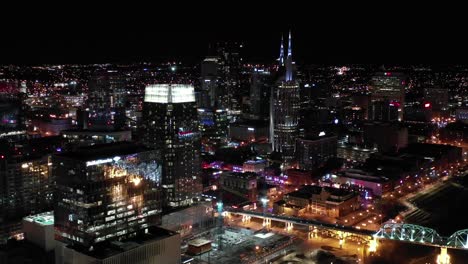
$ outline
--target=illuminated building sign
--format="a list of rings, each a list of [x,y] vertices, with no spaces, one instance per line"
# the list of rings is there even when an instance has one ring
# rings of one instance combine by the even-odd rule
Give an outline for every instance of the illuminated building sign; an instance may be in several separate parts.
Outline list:
[[[89,166],[101,165],[99,164],[109,163],[115,161],[111,158],[106,158],[108,159],[104,159],[89,161],[87,161],[86,164],[87,168]]]
[[[195,97],[194,88],[192,85],[178,84],[155,84],[146,86],[145,91],[144,102],[161,103],[178,103],[195,102]]]

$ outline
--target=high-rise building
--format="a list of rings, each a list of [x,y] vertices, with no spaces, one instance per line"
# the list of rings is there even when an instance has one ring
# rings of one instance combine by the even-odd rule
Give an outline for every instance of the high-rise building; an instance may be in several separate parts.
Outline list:
[[[90,79],[89,84],[88,106],[89,110],[89,116],[84,128],[95,130],[110,130],[121,129],[125,127],[125,106],[126,102],[125,79],[116,71],[108,71],[99,73],[95,75]]]
[[[317,136],[297,139],[296,155],[299,169],[306,170],[313,170],[318,168],[324,165],[328,159],[332,158],[337,156],[337,137],[332,135],[326,135],[325,132],[320,132]]]
[[[242,62],[241,53],[242,47],[243,49],[243,44],[235,42],[228,42],[224,43],[217,43],[217,53],[220,59],[221,59],[219,63],[223,89],[220,91],[224,91],[227,98],[227,105],[221,105],[221,107],[236,111],[240,110],[241,104],[241,83],[240,79]]]
[[[198,106],[202,108],[215,107],[227,107],[227,95],[226,91],[222,91],[223,86],[219,80],[221,74],[219,70],[220,64],[220,58],[215,56],[211,56],[204,59],[201,64],[201,98],[204,98],[200,102]]]
[[[162,175],[162,184],[166,206],[176,207],[190,204],[201,192],[202,188],[200,174],[201,165],[200,156],[201,147],[198,118],[194,92],[194,87],[190,85],[176,84],[156,84],[146,86],[144,101],[142,120],[143,137],[142,140],[145,144],[158,150],[160,153],[163,164]]]
[[[441,87],[429,87],[424,89],[424,97],[425,103],[429,103],[432,109],[437,111],[447,109],[448,107],[448,89],[445,89]]]
[[[291,161],[294,157],[295,148],[299,117],[300,101],[300,92],[298,83],[293,78],[293,63],[292,58],[291,31],[289,34],[288,51],[285,63],[285,74],[284,79],[281,79],[278,85],[273,88],[270,115],[271,129],[273,130],[270,134],[273,150],[282,154],[283,161]],[[284,58],[280,57],[278,61],[282,62]],[[280,54],[285,54],[282,50]],[[283,45],[281,45],[281,50],[283,49]]]
[[[21,225],[21,220],[24,216],[49,210],[53,208],[54,179],[51,173],[52,164],[50,155],[54,152],[61,150],[61,141],[60,137],[48,137],[26,140],[19,140],[11,142],[4,139],[0,140],[0,206],[0,244],[6,242],[7,239],[20,233]]]
[[[399,104],[394,102],[390,102],[389,100],[385,99],[386,100],[381,100],[372,102],[369,107],[368,118],[369,120],[376,121],[387,121],[385,122],[397,121],[399,117],[399,112],[400,106]]]
[[[403,116],[403,112],[405,101],[405,96],[404,77],[401,73],[387,72],[381,72],[373,76],[371,82],[371,86],[372,90],[371,99],[372,102],[379,101],[387,101],[397,107],[398,107],[398,120],[401,121]]]
[[[100,242],[130,238],[144,232],[148,228],[159,224],[161,211],[160,176],[161,166],[156,162],[157,154],[154,150],[127,142],[98,145],[82,148],[72,152],[67,152],[53,156],[53,174],[56,180],[56,193],[54,211],[56,238],[62,244],[78,246],[88,249]]]
[[[397,151],[407,146],[408,142],[408,128],[402,126],[397,123],[392,123],[370,122],[364,124],[363,128],[364,132],[364,143],[369,146],[373,146],[377,148],[379,152]]]
[[[227,111],[223,109],[198,108],[199,126],[199,130],[201,134],[202,140],[202,150],[205,152],[214,152],[217,147],[224,145],[227,141],[228,128],[229,124],[227,117]]]
[[[269,106],[270,102],[269,101],[271,89],[270,81],[271,77],[270,71],[267,69],[255,68],[252,73],[250,91],[250,113],[259,118],[263,118],[268,117],[269,112],[270,108]]]

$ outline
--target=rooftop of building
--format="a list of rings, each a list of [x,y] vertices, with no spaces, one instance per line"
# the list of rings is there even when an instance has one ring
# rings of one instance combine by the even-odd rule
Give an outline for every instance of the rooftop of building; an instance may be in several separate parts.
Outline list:
[[[96,244],[90,248],[86,248],[82,246],[78,245],[68,245],[67,247],[72,249],[83,254],[99,259],[105,259],[126,251],[130,250],[149,243],[166,238],[174,236],[178,236],[179,235],[175,232],[158,227],[154,226],[150,226],[147,233],[138,235],[130,239],[125,240],[121,241],[106,241]]]
[[[257,174],[253,172],[224,172],[220,175],[223,177],[231,178],[246,179],[255,179],[257,178]]]
[[[54,223],[54,218],[53,211],[48,211],[50,212],[46,212],[34,215],[27,216],[22,219],[25,221],[36,223],[40,225],[45,226],[53,225]]]
[[[468,124],[461,122],[452,122],[454,123],[450,123],[444,128],[447,130],[453,130],[457,131],[464,130],[468,130]]]
[[[310,135],[310,134],[303,138],[298,138],[298,140],[303,141],[307,141],[311,142],[323,140],[330,139],[336,139],[336,136],[333,134],[327,134],[327,133],[323,131],[324,132],[319,132],[319,134],[315,135]]]
[[[269,121],[265,120],[260,120],[246,119],[242,119],[244,120],[239,120],[232,124],[230,125],[233,126],[242,126],[259,127],[265,127],[269,126]]]
[[[290,168],[292,169],[287,169],[286,174],[289,177],[295,176],[299,176],[312,177],[312,172],[308,170],[306,170],[295,168]]]
[[[383,183],[388,181],[389,179],[386,177],[378,175],[373,174],[372,172],[368,172],[363,170],[355,169],[350,169],[342,172],[341,175],[344,177],[361,180],[378,183]]]
[[[364,127],[375,126],[380,127],[384,127],[401,128],[406,128],[406,125],[400,122],[392,121],[379,121],[375,120],[377,121],[367,121],[363,123]]]
[[[192,240],[188,242],[188,245],[191,246],[199,247],[205,245],[210,244],[212,241],[205,239],[201,238],[197,238],[197,239]]]
[[[437,158],[444,154],[454,150],[461,149],[457,147],[449,145],[436,144],[422,143],[412,143],[414,144],[410,144],[404,149],[400,152],[407,154],[424,156],[435,157]]]
[[[68,129],[66,130],[62,130],[61,132],[62,136],[64,134],[86,134],[90,133],[91,134],[114,134],[131,133],[131,131],[129,130],[99,130],[81,129]]]
[[[251,165],[260,164],[264,164],[268,161],[261,159],[263,160],[248,160],[243,163],[246,164],[253,164]]]
[[[318,195],[322,193],[322,191],[326,191],[327,192],[331,195],[337,197],[343,197],[348,196],[352,193],[344,189],[329,187],[322,187],[315,185],[306,185],[296,191],[286,194],[289,196],[306,199],[310,199],[313,195]]]
[[[130,142],[115,142],[117,143],[101,144],[81,147],[74,151],[58,154],[56,156],[63,157],[83,161],[88,161],[119,156],[122,156],[134,154],[151,150],[150,148]]]
[[[290,196],[300,198],[308,199],[312,197],[311,196],[315,194],[316,195],[320,194],[322,191],[322,187],[314,185],[307,185],[296,191],[291,192],[286,195]]]

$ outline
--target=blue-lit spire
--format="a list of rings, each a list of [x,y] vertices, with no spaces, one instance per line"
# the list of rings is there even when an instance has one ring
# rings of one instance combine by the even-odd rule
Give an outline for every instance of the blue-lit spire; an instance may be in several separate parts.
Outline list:
[[[291,34],[291,29],[289,32],[288,48],[288,52],[286,60],[286,70],[285,81],[291,81],[293,80],[293,76],[292,57],[292,53]]]
[[[282,34],[281,39],[280,51],[279,60],[278,58],[279,64],[280,66],[284,66],[284,47],[283,43],[284,43],[283,35]]]

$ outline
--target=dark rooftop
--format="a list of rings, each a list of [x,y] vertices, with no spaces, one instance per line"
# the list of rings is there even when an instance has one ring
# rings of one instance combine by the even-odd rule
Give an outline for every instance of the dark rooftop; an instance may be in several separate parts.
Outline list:
[[[286,195],[290,196],[307,199],[311,198],[312,195],[315,194],[317,195],[321,193],[322,189],[322,187],[313,185],[306,185],[296,191],[289,193]]]
[[[237,121],[234,123],[230,125],[233,126],[249,126],[256,127],[263,126],[267,126],[269,125],[269,121],[265,120],[256,120],[244,119],[242,120]]]
[[[308,199],[312,197],[312,195],[319,195],[322,191],[323,190],[329,193],[334,196],[346,196],[350,195],[350,192],[346,190],[337,188],[329,187],[322,187],[314,185],[306,185],[299,189],[299,190],[292,192],[286,195],[290,196]]]
[[[97,144],[97,145],[81,147],[74,151],[68,152],[61,154],[56,155],[59,157],[64,157],[84,161],[96,160],[96,159],[112,157],[122,155],[128,155],[151,150],[150,148],[130,142],[115,142],[117,143],[101,144]]]
[[[299,140],[306,141],[315,141],[327,139],[336,138],[336,135],[330,133],[330,134],[323,132],[326,133],[321,136],[318,135],[320,134],[314,135],[310,135],[310,134],[303,138],[298,138]]]
[[[104,259],[112,256],[143,245],[149,242],[158,240],[173,236],[178,235],[177,233],[169,230],[154,226],[149,226],[147,234],[141,234],[129,239],[121,241],[105,241],[97,244],[93,246],[92,250],[79,245],[69,245],[68,247],[73,249],[83,254],[99,259]]]
[[[439,158],[443,155],[458,148],[458,147],[453,146],[449,145],[433,144],[423,143],[413,143],[415,144],[411,144],[406,148],[401,151],[405,153],[416,155],[427,156],[432,157]]]

